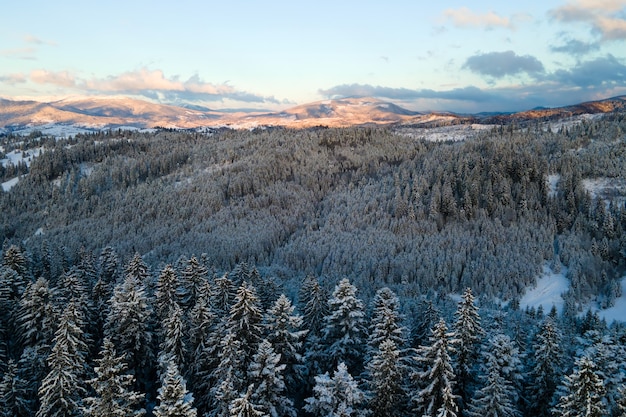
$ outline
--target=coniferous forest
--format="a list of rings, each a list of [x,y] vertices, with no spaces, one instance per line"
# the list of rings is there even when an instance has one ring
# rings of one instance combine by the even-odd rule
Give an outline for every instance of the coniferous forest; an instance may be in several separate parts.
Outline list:
[[[422,139],[424,129],[381,127],[183,131],[160,129],[149,132],[110,130],[61,139],[37,135],[0,137],[3,151],[43,149],[28,165],[0,167],[0,182],[22,175],[15,187],[0,193],[2,256],[0,271],[0,416],[410,416],[626,416],[626,328],[623,322],[606,323],[593,308],[608,308],[621,296],[621,280],[626,271],[626,169],[626,114],[618,112],[568,123],[541,121],[477,129],[464,141],[432,142]],[[523,308],[519,301],[545,268],[564,273],[569,283],[562,309]]]

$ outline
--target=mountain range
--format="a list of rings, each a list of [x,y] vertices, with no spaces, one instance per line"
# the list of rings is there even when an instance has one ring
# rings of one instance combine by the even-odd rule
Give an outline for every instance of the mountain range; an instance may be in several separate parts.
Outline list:
[[[277,112],[223,112],[194,107],[159,104],[131,98],[111,98],[95,97],[73,98],[50,102],[0,100],[0,126],[9,129],[50,124],[72,125],[88,128],[109,128],[124,127],[147,128],[161,127],[176,128],[221,127],[248,128],[262,126],[281,126],[293,128],[304,128],[317,126],[342,127],[361,125],[386,125],[391,124],[424,126],[472,123],[499,124],[513,121],[522,122],[539,119],[548,120],[586,114],[606,113],[626,108],[626,96],[612,98],[555,108],[539,108],[516,113],[487,113],[467,115],[448,112],[416,112],[379,99],[367,97],[337,99],[321,101],[300,105]]]

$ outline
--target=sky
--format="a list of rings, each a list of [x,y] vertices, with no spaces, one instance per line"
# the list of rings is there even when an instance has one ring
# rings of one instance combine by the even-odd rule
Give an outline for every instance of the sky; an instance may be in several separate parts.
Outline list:
[[[482,1],[319,0],[312,2],[274,0],[182,1],[109,0],[105,2],[8,0],[2,7],[3,22],[0,26],[0,97],[7,99],[31,99],[47,101],[86,96],[129,96],[166,104],[194,104],[213,109],[258,109],[279,110],[305,103],[341,97],[370,96],[393,102],[414,111],[443,110],[468,113],[525,110],[541,106],[553,107],[626,94],[626,0],[527,0],[522,2]]]

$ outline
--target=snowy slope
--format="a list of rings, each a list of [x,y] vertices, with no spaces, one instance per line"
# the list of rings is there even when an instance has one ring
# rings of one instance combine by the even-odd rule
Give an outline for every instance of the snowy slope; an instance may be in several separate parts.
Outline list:
[[[523,310],[528,307],[537,308],[541,305],[544,311],[547,312],[551,309],[553,305],[557,308],[557,311],[561,312],[563,308],[564,302],[562,296],[569,288],[569,281],[566,277],[567,269],[562,266],[560,272],[554,272],[548,265],[544,265],[543,273],[537,280],[536,286],[527,290],[527,291],[520,301],[520,306]]]

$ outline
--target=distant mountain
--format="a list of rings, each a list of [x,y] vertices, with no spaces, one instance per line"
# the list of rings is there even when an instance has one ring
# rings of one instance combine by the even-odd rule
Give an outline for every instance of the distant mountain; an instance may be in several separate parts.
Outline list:
[[[281,126],[299,128],[318,126],[341,127],[360,125],[391,124],[423,126],[474,123],[497,124],[535,120],[549,120],[587,114],[612,112],[626,108],[626,96],[556,108],[539,108],[517,113],[483,113],[472,115],[463,115],[447,112],[415,112],[386,101],[368,97],[327,100],[300,105],[278,112],[221,112],[194,105],[178,106],[158,104],[130,98],[74,98],[46,103],[31,101],[14,101],[0,99],[0,127],[37,126],[47,124],[73,125],[91,128],[116,127],[131,127],[144,128],[163,127],[186,128],[225,126],[247,128],[259,126]]]

